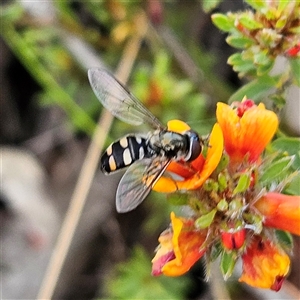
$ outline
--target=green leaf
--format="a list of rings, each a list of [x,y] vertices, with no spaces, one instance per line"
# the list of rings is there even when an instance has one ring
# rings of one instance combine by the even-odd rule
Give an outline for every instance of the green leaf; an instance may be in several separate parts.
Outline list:
[[[236,256],[235,252],[229,252],[223,251],[223,253],[221,259],[221,264],[220,264],[222,275],[223,273],[224,280],[226,280],[231,276],[235,266],[236,260]]]
[[[233,69],[234,71],[239,73],[239,76],[245,76],[245,74],[253,74],[256,69],[255,68],[254,64],[250,61],[245,61],[243,64],[239,65],[233,65]]]
[[[242,49],[250,47],[254,43],[252,39],[246,37],[240,36],[233,36],[233,35],[226,38],[226,42],[230,45],[236,48]]]
[[[277,150],[279,150],[283,152],[287,152],[290,155],[294,155],[295,159],[293,163],[293,169],[295,170],[299,170],[300,168],[300,138],[290,137],[281,137],[272,142],[271,145],[272,149]]]
[[[253,19],[253,15],[248,13],[243,15],[239,18],[239,22],[247,29],[252,30],[263,28],[263,24],[262,24],[258,22]]]
[[[217,209],[213,209],[213,210],[209,212],[209,213],[202,216],[198,218],[195,222],[195,226],[200,229],[203,229],[209,227],[213,221],[216,213],[217,211]]]
[[[288,156],[280,159],[274,162],[266,168],[263,171],[263,173],[260,178],[259,181],[263,183],[271,183],[285,176],[288,171],[288,170],[292,164],[293,160],[294,160],[294,156]]]
[[[222,0],[201,0],[203,1],[198,1],[203,4],[202,5],[204,12],[208,13],[209,12],[218,6],[221,1]]]
[[[284,188],[284,192],[287,194],[292,195],[300,195],[300,173],[298,173],[292,180],[291,182],[287,184],[288,185]]]
[[[217,174],[218,174],[226,168],[229,162],[229,156],[224,154],[223,154],[217,167],[214,172]],[[221,184],[221,189],[222,187],[222,182]],[[220,186],[220,183],[219,184]]]
[[[287,16],[282,16],[282,17],[278,19],[275,25],[275,28],[278,29],[283,29],[285,26],[288,20]]]
[[[243,62],[244,61],[242,57],[242,54],[238,52],[239,53],[235,53],[230,56],[227,61],[228,63],[232,65],[234,64],[238,64]]]
[[[293,239],[292,235],[289,232],[278,230],[275,231],[276,237],[277,239],[280,244],[287,252],[291,252],[293,248]]]
[[[267,7],[266,1],[264,0],[245,0],[245,2],[249,4],[252,7],[257,10],[261,10]]]
[[[233,195],[236,195],[238,193],[245,192],[248,188],[250,185],[250,175],[246,173],[245,173],[240,176],[238,183],[233,192]]]
[[[255,70],[256,67],[255,66],[252,60],[246,59],[244,59],[241,53],[235,53],[229,57],[227,63],[233,66],[234,71],[244,73],[250,72],[251,70]]]
[[[273,60],[268,60],[270,61],[265,61],[264,64],[261,65],[257,67],[257,74],[258,76],[262,76],[269,73],[269,72],[273,67],[275,61]]]
[[[268,53],[265,51],[261,51],[258,53],[254,54],[253,59],[254,57],[254,63],[258,65],[264,65],[269,63],[270,61],[270,59]]]
[[[231,103],[234,101],[241,101],[245,95],[250,99],[254,100],[255,101],[261,101],[261,99],[265,97],[271,93],[276,87],[276,77],[271,77],[267,75],[265,75],[248,83],[235,92],[229,99],[229,103]]]
[[[211,16],[213,22],[215,26],[222,30],[226,32],[230,32],[233,28],[234,30],[234,23],[233,19],[232,19],[225,15],[224,14],[216,13]]]
[[[292,58],[288,61],[290,62],[291,69],[293,76],[294,81],[300,88],[300,58]]]

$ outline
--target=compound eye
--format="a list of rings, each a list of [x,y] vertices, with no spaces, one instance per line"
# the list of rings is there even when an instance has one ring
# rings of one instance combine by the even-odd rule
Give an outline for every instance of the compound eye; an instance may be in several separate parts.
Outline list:
[[[189,146],[189,152],[186,158],[186,161],[190,161],[188,162],[195,160],[200,154],[202,150],[202,144],[200,139],[197,133],[193,131],[188,131],[187,134],[189,138],[190,145]]]

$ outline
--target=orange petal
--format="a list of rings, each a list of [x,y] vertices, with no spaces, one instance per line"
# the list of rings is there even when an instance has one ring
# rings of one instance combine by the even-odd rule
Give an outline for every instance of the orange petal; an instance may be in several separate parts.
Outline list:
[[[300,235],[300,196],[294,196],[286,195],[278,193],[268,193],[260,199],[255,203],[255,207],[259,210],[264,217],[263,221],[265,226],[267,226],[282,230],[285,230],[297,235]]]
[[[176,217],[172,211],[171,217],[173,232],[173,236],[172,241],[175,257],[174,259],[169,261],[162,267],[162,271],[164,275],[171,276],[179,276],[187,272],[204,254],[205,250],[200,251],[200,248],[205,240],[206,236],[206,231],[199,231],[192,227],[193,221],[188,220]]]
[[[223,149],[223,135],[219,124],[215,124],[212,130],[209,142],[209,145],[206,158],[202,169],[197,172],[191,177],[181,181],[178,181],[171,178],[162,176],[156,183],[152,189],[159,192],[167,193],[174,192],[178,190],[193,190],[201,187],[206,180],[212,173],[218,165],[222,155]]]
[[[270,142],[276,131],[278,126],[278,119],[276,114],[270,110],[266,110],[264,105],[262,103],[257,106],[254,106],[245,111],[241,117],[238,116],[235,110],[226,104],[222,103],[218,103],[216,113],[218,121],[222,129],[224,137],[225,149],[227,153],[233,161],[243,161],[248,156],[249,161],[252,162],[256,161],[269,142]]]
[[[248,247],[245,253],[242,257],[243,261],[243,271],[242,275],[239,280],[240,282],[244,282],[254,287],[265,288],[272,289],[278,291],[280,288],[284,278],[287,274],[289,270],[290,260],[288,256],[268,240],[262,241],[261,237],[256,236],[250,247]]]

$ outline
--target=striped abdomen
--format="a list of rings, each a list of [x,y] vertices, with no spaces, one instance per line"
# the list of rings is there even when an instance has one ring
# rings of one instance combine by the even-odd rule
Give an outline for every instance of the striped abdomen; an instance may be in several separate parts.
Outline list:
[[[147,141],[145,138],[135,135],[128,135],[111,144],[101,158],[101,168],[104,173],[108,173],[130,166],[132,163],[145,157],[149,157],[149,151],[147,145]]]

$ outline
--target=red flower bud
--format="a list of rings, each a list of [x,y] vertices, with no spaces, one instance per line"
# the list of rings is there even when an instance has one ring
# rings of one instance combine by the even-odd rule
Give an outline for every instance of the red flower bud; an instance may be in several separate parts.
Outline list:
[[[299,43],[295,45],[295,46],[291,48],[286,51],[286,55],[290,57],[296,57],[300,51],[300,41]]]
[[[243,229],[235,231],[236,232],[223,232],[221,233],[221,237],[224,248],[228,249],[229,250],[237,250],[241,248],[244,244],[246,236],[246,229],[243,228]]]

